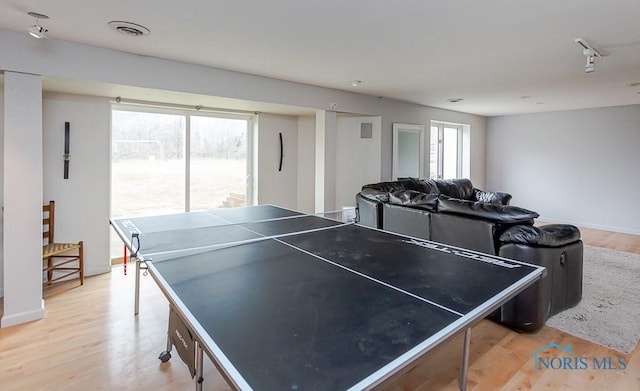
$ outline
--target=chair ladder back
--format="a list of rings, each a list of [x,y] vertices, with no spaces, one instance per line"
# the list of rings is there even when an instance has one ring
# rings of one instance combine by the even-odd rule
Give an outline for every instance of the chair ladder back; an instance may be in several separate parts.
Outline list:
[[[46,239],[48,243],[54,243],[54,232],[55,210],[55,201],[49,201],[49,203],[43,206],[43,240]],[[44,215],[46,213],[46,218]]]
[[[84,248],[83,241],[67,243],[54,243],[55,201],[49,201],[48,204],[43,205],[43,261],[47,263],[42,272],[46,272],[47,280],[47,285],[76,273],[79,275],[81,286],[84,282]],[[54,276],[54,273],[62,273],[64,274]],[[77,262],[77,266],[72,265]]]

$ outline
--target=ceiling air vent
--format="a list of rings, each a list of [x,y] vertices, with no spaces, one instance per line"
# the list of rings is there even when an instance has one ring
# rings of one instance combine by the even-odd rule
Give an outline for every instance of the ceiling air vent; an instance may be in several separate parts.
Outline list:
[[[112,21],[107,24],[112,28],[112,29],[125,35],[132,36],[141,36],[150,34],[150,30],[145,27],[141,25],[129,22],[123,21]]]

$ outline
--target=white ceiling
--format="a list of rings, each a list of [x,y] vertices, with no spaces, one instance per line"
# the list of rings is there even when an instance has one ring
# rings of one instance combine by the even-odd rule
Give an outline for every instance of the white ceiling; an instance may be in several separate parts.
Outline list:
[[[35,22],[25,13],[32,11],[48,15],[51,19],[41,21],[51,39],[77,42],[149,56],[159,57],[292,81],[408,101],[430,106],[489,116],[496,115],[633,104],[640,103],[640,79],[640,0],[563,0],[559,1],[479,0],[272,0],[268,1],[124,0],[95,1],[79,0],[0,0],[0,29],[22,31]],[[596,73],[584,73],[585,58],[579,45],[573,41],[579,37],[584,38],[609,55],[596,60]],[[115,32],[106,25],[110,20],[125,20],[143,25],[152,31],[145,37],[129,37]],[[362,80],[360,87],[350,87],[349,80]],[[448,103],[448,98],[464,98],[460,103]]]

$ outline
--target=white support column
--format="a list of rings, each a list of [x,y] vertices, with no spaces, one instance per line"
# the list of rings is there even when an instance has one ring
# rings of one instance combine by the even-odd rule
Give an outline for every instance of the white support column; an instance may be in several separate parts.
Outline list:
[[[314,197],[315,205],[314,213],[319,213],[324,211],[324,188],[325,166],[325,111],[317,111],[316,116],[315,143],[315,193]]]
[[[315,213],[335,210],[336,156],[337,121],[335,112],[323,110],[316,112],[316,134],[315,175]]]
[[[42,79],[39,75],[5,72],[4,77],[4,212],[3,249],[4,275],[4,313],[0,323],[1,328],[42,318],[44,314],[44,302],[42,298],[42,195],[43,163],[42,98]]]

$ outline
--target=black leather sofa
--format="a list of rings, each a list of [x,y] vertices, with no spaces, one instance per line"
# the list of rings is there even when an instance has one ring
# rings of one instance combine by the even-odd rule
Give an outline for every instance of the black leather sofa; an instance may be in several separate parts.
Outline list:
[[[501,192],[488,192],[475,188],[469,179],[439,180],[408,179],[392,182],[387,182],[365,185],[356,196],[357,210],[357,220],[361,224],[394,232],[492,254],[498,254],[500,234],[513,225],[533,225],[534,219],[539,216],[536,212],[509,205],[511,194]]]
[[[488,192],[475,188],[469,179],[440,180],[422,179],[406,179],[365,185],[356,196],[356,220],[359,224],[424,239],[509,258],[542,265],[547,268],[547,276],[491,315],[491,319],[518,330],[534,331],[540,328],[550,316],[579,303],[582,292],[582,246],[579,229],[570,225],[549,225],[535,228],[534,219],[540,216],[534,211],[509,205],[512,195],[502,192]]]

